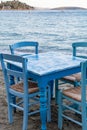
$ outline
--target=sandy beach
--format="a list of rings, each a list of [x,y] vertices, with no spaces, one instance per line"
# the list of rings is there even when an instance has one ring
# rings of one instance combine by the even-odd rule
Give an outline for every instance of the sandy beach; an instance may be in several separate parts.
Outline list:
[[[8,120],[7,107],[6,96],[4,84],[2,72],[0,69],[0,130],[22,130],[22,113],[21,111],[17,111],[14,115],[14,122],[11,124],[9,124]],[[57,118],[58,115],[57,112],[58,114],[57,110],[57,106],[56,106],[54,101],[56,100],[52,100],[51,106],[52,112],[52,121],[49,123],[47,123],[47,130],[58,130],[57,121],[58,123]],[[40,130],[41,126],[40,118],[39,113],[35,115],[29,117],[28,124],[28,130]],[[73,123],[66,120],[64,120],[63,129],[64,130],[80,130],[83,129],[79,126]],[[69,111],[68,114],[71,114]]]

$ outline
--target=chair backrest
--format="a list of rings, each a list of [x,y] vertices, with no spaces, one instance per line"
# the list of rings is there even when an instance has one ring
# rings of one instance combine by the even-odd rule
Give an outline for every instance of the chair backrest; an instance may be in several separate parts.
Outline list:
[[[14,81],[18,81],[15,79],[21,78],[24,84],[24,93],[28,92],[27,87],[28,89],[28,85],[27,70],[27,59],[25,58],[21,58],[23,57],[19,56],[8,54],[0,54],[1,60],[2,72],[3,70],[4,79],[6,87],[7,95],[11,84],[11,77],[12,77],[16,80]],[[10,63],[20,64],[22,67],[21,72],[20,69],[17,69],[17,70],[11,67],[10,66],[9,62]]]
[[[73,56],[81,57],[86,58],[87,58],[86,54],[87,55],[85,52],[87,49],[86,46],[87,48],[87,42],[74,42],[76,43],[72,43],[73,51]],[[78,55],[77,50],[77,48],[83,48],[84,50],[80,50]],[[85,49],[86,49],[86,50],[85,50]]]
[[[15,54],[15,51],[20,48],[25,47],[35,47],[35,54],[38,54],[38,46],[39,46],[38,42],[30,41],[21,41],[23,42],[14,43],[16,44],[9,45],[11,53],[11,54]]]

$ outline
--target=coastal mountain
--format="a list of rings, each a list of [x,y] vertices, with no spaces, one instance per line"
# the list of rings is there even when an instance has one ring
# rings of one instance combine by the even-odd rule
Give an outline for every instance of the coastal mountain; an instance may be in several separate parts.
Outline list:
[[[14,1],[10,1],[2,2],[1,0],[0,6],[0,10],[34,10],[34,7],[30,6],[25,3],[23,3],[18,0],[12,0]]]
[[[85,10],[87,8],[77,7],[60,7],[56,8],[51,9],[53,10]]]
[[[0,10],[36,10],[34,9],[39,10],[47,10],[48,8],[37,8],[39,7],[35,8],[37,7],[33,7],[29,5],[28,5],[25,3],[21,2],[18,0],[10,0],[12,1],[7,1],[5,2],[1,1],[0,6]],[[56,8],[52,8],[51,10],[85,10],[85,8],[79,7],[60,7]],[[49,10],[50,10],[51,9],[49,9]]]

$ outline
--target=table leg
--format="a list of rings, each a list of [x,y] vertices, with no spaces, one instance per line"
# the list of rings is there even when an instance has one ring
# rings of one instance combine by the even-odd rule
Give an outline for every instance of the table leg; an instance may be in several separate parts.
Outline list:
[[[47,114],[47,105],[46,92],[46,84],[45,86],[43,81],[43,83],[39,82],[40,90],[40,112],[42,127],[41,125],[41,130],[47,130],[46,124]]]

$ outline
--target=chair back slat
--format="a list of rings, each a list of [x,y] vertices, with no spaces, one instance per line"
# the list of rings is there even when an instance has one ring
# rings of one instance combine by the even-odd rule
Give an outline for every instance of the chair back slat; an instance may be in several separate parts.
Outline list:
[[[20,42],[13,44],[9,46],[10,48],[11,54],[14,54],[16,49],[24,47],[35,47],[35,54],[38,54],[38,44],[39,46],[38,42],[30,41],[24,41]]]
[[[87,47],[87,42],[76,42],[72,44],[72,47]]]
[[[83,55],[84,52],[81,53],[81,51],[79,55],[77,52],[78,47],[79,48],[87,47],[87,42],[76,42],[72,44],[73,50],[73,56],[82,57],[83,58],[87,58],[87,56]],[[85,48],[85,49],[86,49],[87,48]]]
[[[17,77],[23,78],[23,72],[21,72],[13,70],[8,69],[6,70],[8,74],[9,75]]]
[[[18,63],[23,62],[23,58],[20,56],[14,55],[14,56],[7,54],[3,54],[3,58],[1,54],[1,59],[5,60],[6,61],[7,59],[7,62],[13,61],[16,62],[20,62]]]

